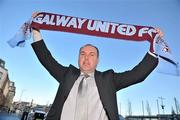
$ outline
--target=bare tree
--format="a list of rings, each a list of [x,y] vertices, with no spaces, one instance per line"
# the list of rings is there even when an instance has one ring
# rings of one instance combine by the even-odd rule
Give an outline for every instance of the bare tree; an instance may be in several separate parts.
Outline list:
[[[128,113],[130,117],[132,114],[132,110],[131,103],[128,99]]]
[[[146,101],[146,107],[148,115],[151,116],[151,109],[149,105],[149,103],[150,102]]]

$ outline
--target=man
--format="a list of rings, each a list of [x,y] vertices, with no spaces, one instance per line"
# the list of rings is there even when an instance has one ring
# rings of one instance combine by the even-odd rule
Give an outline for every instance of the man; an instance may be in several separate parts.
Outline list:
[[[60,64],[53,58],[51,54],[48,50],[42,38],[39,30],[32,29],[34,42],[32,46],[38,58],[41,63],[48,71],[60,84],[54,101],[52,106],[47,116],[46,120],[118,120],[118,112],[116,96],[116,92],[119,90],[129,86],[143,81],[153,70],[157,66],[158,62],[158,58],[152,53],[148,52],[140,63],[131,70],[121,73],[116,73],[111,69],[104,72],[97,71],[96,67],[99,61],[99,50],[94,45],[88,44],[80,48],[78,64],[79,64],[79,69],[71,65],[67,67]],[[162,32],[157,28],[158,33],[162,38]]]

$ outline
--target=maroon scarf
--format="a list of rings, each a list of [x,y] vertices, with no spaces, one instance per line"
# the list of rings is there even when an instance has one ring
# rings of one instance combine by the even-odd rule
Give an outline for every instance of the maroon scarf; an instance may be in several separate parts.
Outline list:
[[[166,42],[161,38],[159,36],[156,30],[152,27],[127,24],[109,22],[105,21],[95,20],[83,18],[61,15],[49,13],[42,12],[37,14],[33,20],[29,20],[24,23],[16,34],[8,41],[7,41],[10,46],[12,47],[16,47],[17,46],[22,47],[25,45],[25,41],[30,38],[31,38],[31,28],[37,29],[52,30],[59,31],[76,33],[89,35],[103,37],[114,38],[122,40],[141,41],[146,41],[150,42],[150,52],[157,54],[162,61],[161,63],[165,62],[166,63],[162,66],[167,66],[167,68],[165,68],[166,74],[169,69],[170,72],[168,72],[176,75],[180,75],[180,71],[178,62],[174,61],[169,48]],[[168,68],[170,64],[164,65],[167,63],[171,63],[171,65],[173,65],[174,70]]]
[[[62,15],[58,14],[49,13],[41,12],[42,13],[38,13],[36,17],[33,20],[31,26],[32,27],[36,29],[52,30],[59,31],[76,33],[89,35],[103,37],[113,38],[126,40],[137,41],[144,41],[146,40],[150,42],[150,51],[154,53],[154,49],[153,42],[157,34],[156,30],[152,27],[146,26],[141,26],[128,24],[109,22],[105,21],[88,19]]]
[[[84,18],[75,17],[57,14],[42,12],[37,14],[37,15],[33,20],[31,24],[31,27],[35,29],[51,30],[67,32],[83,34],[95,36],[103,37],[120,39],[132,41],[146,41],[150,42],[150,52],[157,54],[162,59],[173,65],[177,68],[178,68],[178,63],[174,61],[173,61],[170,56],[169,58],[170,50],[167,44],[163,39],[159,39],[159,36],[155,28],[148,26],[141,26],[129,24],[118,23],[103,21],[99,20],[95,20]],[[158,45],[159,51],[155,50],[155,49]]]

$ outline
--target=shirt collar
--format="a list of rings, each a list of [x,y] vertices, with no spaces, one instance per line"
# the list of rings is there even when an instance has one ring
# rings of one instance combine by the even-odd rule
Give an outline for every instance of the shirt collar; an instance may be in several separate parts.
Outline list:
[[[89,77],[93,78],[94,77],[94,73],[96,72],[91,72],[93,73],[88,73]],[[80,76],[84,75],[86,73],[81,72]]]

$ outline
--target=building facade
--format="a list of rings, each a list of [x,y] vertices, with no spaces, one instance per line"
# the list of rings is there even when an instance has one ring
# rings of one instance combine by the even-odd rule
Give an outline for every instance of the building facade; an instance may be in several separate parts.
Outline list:
[[[4,62],[1,58],[0,61],[0,108],[5,107],[9,109],[10,107],[11,109],[13,99],[15,95],[15,89],[16,91],[15,83],[9,80],[8,71],[5,67],[5,60]]]

